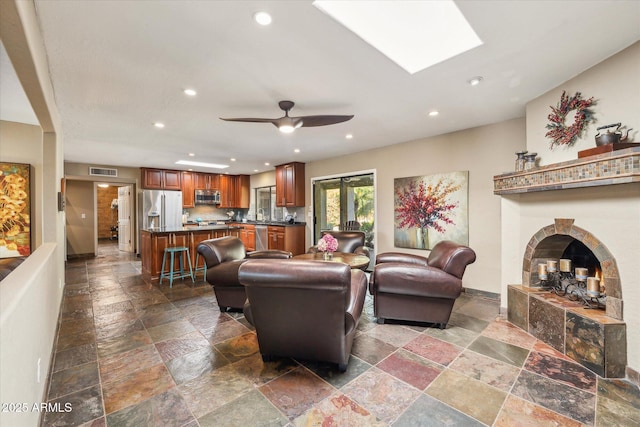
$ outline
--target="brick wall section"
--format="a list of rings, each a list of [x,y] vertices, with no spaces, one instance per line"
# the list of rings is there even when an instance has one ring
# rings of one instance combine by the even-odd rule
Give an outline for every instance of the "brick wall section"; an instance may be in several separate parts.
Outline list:
[[[117,209],[111,209],[111,201],[118,198],[118,188],[113,186],[105,188],[98,187],[97,204],[97,216],[98,238],[111,238],[111,227],[117,225],[118,212]]]

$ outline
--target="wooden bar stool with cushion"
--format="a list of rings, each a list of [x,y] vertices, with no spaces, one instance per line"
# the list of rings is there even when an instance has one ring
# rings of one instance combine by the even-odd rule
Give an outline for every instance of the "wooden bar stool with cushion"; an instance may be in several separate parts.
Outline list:
[[[194,276],[191,264],[189,251],[187,247],[168,247],[164,249],[164,251],[159,284],[162,284],[162,278],[168,278],[170,283],[170,287],[172,287],[173,280],[188,277],[194,282]],[[180,271],[174,271],[174,260],[177,253],[179,260]],[[189,272],[185,273],[183,257],[183,253],[186,253],[188,268],[189,266]],[[168,253],[170,258],[170,263],[169,272],[165,274],[165,266]]]

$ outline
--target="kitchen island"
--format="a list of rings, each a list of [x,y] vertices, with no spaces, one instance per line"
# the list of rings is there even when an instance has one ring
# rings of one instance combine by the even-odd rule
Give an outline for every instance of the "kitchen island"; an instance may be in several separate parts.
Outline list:
[[[268,249],[288,250],[295,256],[305,252],[305,223],[298,222],[294,223],[272,221],[268,222],[255,221],[246,223],[233,222],[224,224],[214,223],[205,225],[189,224],[183,227],[171,228],[154,228],[141,230],[140,241],[140,252],[143,278],[155,284],[159,281],[164,251],[168,247],[179,246],[188,247],[193,269],[202,268],[204,261],[201,256],[196,266],[197,245],[205,240],[227,236],[240,237],[248,251],[255,250],[255,227],[260,225],[268,227]],[[165,267],[165,273],[169,268],[169,261]],[[186,255],[182,262],[187,266]]]
[[[154,228],[141,230],[140,243],[140,250],[143,278],[157,284],[159,280],[165,247],[183,246],[188,248],[193,268],[203,268],[203,258],[196,264],[197,247],[199,243],[205,240],[227,236],[239,237],[242,227],[228,224],[214,224],[169,228]],[[187,266],[186,255],[182,262]],[[169,261],[164,270],[168,272]]]

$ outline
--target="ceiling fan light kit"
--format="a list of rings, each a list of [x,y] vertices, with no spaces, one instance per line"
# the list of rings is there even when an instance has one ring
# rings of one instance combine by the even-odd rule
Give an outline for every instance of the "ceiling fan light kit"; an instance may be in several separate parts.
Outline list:
[[[279,102],[279,107],[285,112],[285,116],[276,119],[260,118],[220,118],[221,120],[243,122],[266,123],[270,123],[277,127],[283,133],[292,133],[296,129],[302,127],[311,127],[331,125],[347,121],[353,118],[353,115],[320,115],[308,116],[290,117],[289,112],[295,104],[294,102],[285,100]]]

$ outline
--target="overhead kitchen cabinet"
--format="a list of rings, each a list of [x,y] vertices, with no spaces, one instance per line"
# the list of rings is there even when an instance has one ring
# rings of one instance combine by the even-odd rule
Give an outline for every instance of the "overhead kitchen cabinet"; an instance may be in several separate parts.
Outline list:
[[[276,166],[276,206],[281,207],[305,207],[305,192],[304,188],[305,174],[305,164],[297,162],[290,163]]]
[[[169,190],[175,190],[180,191],[182,190],[181,181],[181,171],[145,168],[141,168],[141,173],[142,189]]]
[[[220,190],[220,175],[218,174],[198,173],[194,173],[195,180],[194,189],[197,190]]]
[[[220,203],[219,208],[240,208],[245,209],[249,208],[250,181],[250,177],[247,175],[220,175]]]
[[[195,207],[194,175],[198,175],[195,173],[186,171],[182,171],[181,182],[182,188],[182,202],[183,208],[191,208]]]

